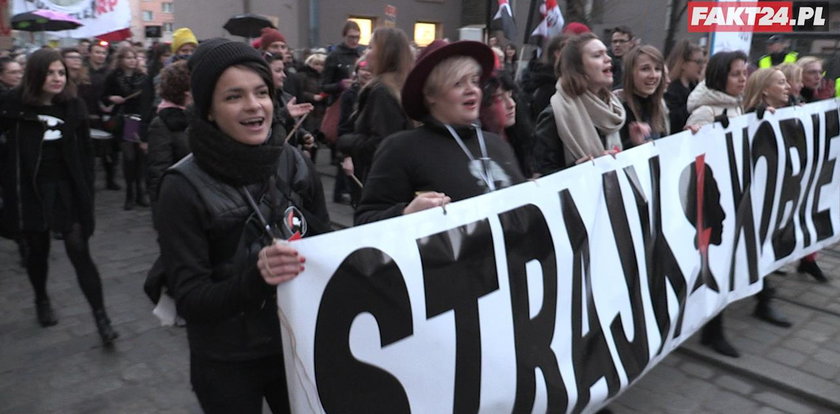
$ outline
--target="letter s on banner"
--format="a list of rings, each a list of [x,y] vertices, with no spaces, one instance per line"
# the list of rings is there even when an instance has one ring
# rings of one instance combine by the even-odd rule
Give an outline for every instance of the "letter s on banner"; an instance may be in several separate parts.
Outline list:
[[[383,347],[413,334],[411,307],[407,289],[401,271],[391,257],[378,249],[362,248],[349,255],[340,265],[327,285],[321,298],[315,332],[315,377],[322,406],[326,412],[410,412],[408,398],[400,382],[391,374],[381,369],[355,359],[351,351],[349,342],[350,328],[356,316],[366,311],[374,316],[379,325],[381,342]]]

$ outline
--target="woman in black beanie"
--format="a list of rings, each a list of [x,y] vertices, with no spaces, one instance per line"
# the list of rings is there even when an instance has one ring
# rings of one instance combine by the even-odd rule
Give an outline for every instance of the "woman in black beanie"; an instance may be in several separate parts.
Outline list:
[[[275,285],[293,279],[303,269],[304,258],[284,240],[325,232],[329,221],[322,188],[311,163],[297,150],[284,142],[285,131],[281,124],[272,124],[274,87],[268,65],[256,50],[245,44],[221,39],[212,39],[199,45],[189,62],[195,114],[189,121],[188,138],[192,154],[168,170],[162,180],[155,217],[167,287],[175,300],[179,315],[186,320],[191,362],[191,383],[203,410],[208,413],[260,413],[264,399],[275,413],[289,412]]]

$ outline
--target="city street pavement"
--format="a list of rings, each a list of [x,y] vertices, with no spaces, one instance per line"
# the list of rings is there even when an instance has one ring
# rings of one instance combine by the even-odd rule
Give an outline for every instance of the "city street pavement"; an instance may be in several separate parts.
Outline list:
[[[122,210],[123,192],[97,191],[97,229],[91,241],[92,252],[103,278],[106,306],[120,336],[112,350],[102,348],[92,318],[60,241],[53,240],[48,289],[59,320],[57,327],[41,328],[36,321],[31,289],[14,244],[0,238],[0,404],[0,413],[201,413],[189,384],[187,341],[184,328],[162,327],[151,313],[152,305],[142,290],[143,278],[158,252],[148,209]],[[743,357],[735,360],[708,352],[694,336],[608,406],[615,413],[840,413],[840,245],[822,253],[818,262],[832,281],[822,285],[790,268],[786,276],[771,275],[778,289],[777,305],[795,324],[787,330],[761,322],[751,316],[754,300],[750,298],[731,305],[726,312],[726,333]],[[332,218],[338,228],[352,225],[352,209],[348,206],[331,203],[335,167],[324,165],[329,153],[322,151],[318,161]]]

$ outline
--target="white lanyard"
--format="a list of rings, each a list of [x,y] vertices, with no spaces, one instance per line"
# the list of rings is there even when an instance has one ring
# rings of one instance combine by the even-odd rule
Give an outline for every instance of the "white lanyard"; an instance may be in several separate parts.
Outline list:
[[[480,158],[481,166],[480,174],[482,179],[491,191],[495,191],[496,187],[494,181],[490,179],[488,172],[488,166],[490,159],[487,155],[487,152],[482,132],[480,128],[474,126],[478,139],[482,157]],[[448,124],[444,124],[444,125],[458,144],[462,150],[468,157],[471,162],[476,161],[474,157],[455,130]]]

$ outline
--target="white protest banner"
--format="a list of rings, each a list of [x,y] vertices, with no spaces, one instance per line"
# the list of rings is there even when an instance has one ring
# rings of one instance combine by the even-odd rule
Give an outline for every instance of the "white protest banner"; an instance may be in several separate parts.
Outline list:
[[[130,0],[13,0],[13,14],[17,14],[40,9],[47,9],[67,13],[81,21],[83,25],[77,29],[61,32],[72,38],[88,38],[131,27],[131,13]]]
[[[759,121],[753,113],[730,121],[730,126],[708,125],[695,135],[685,132],[537,180],[435,209],[294,242],[307,261],[305,273],[278,288],[288,383],[294,412],[392,413],[495,412],[592,412],[620,393],[730,303],[756,293],[762,287],[762,276],[782,265],[836,241],[840,227],[840,201],[838,169],[838,100],[779,110]]]

